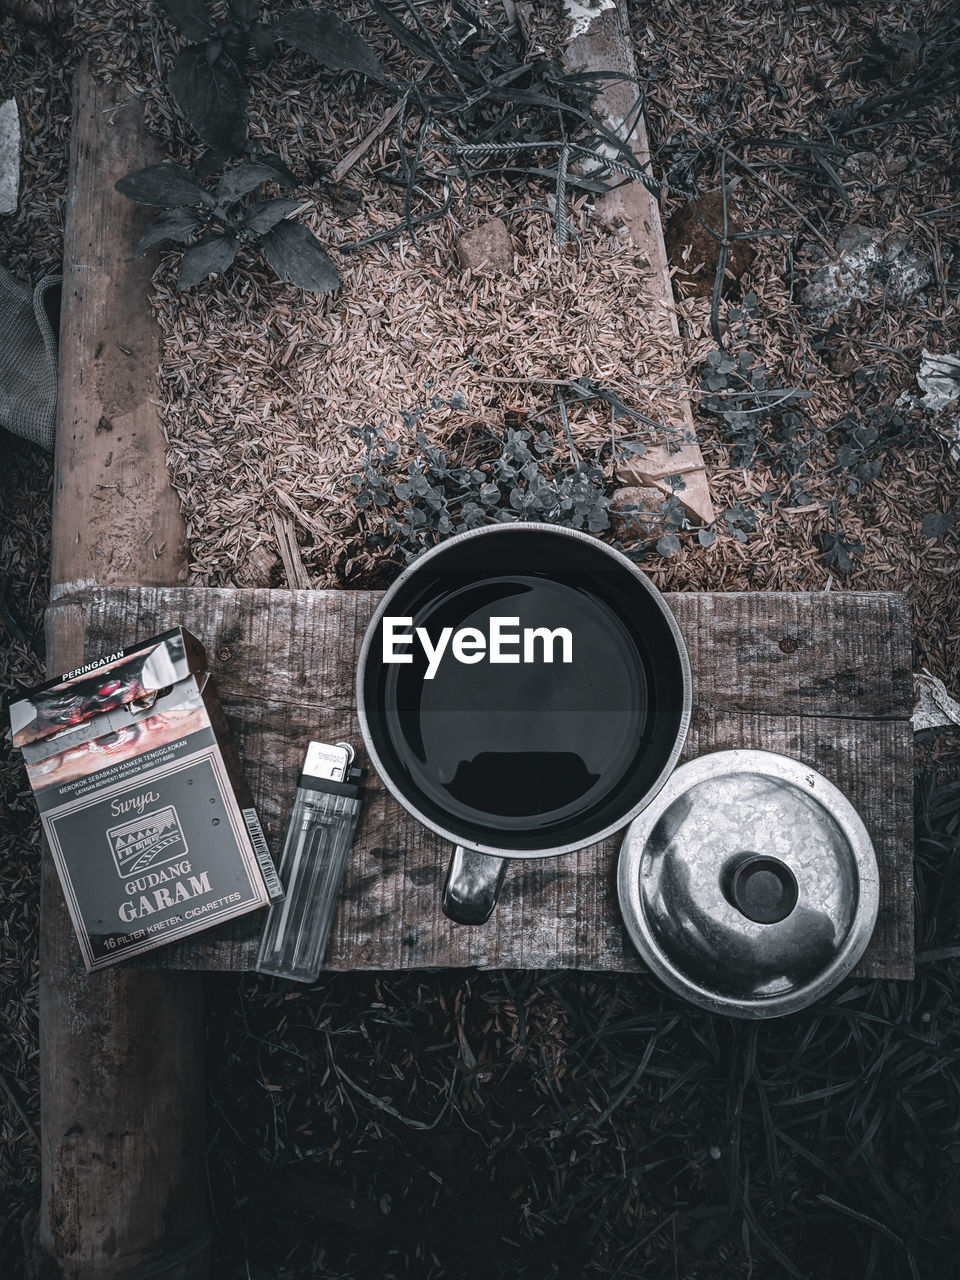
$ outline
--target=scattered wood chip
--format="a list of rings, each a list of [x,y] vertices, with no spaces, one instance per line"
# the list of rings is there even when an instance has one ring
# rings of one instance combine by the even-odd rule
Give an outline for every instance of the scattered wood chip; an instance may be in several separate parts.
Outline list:
[[[294,527],[292,521],[286,517],[273,513],[273,520],[279,552],[289,588],[296,589],[312,589],[313,584],[304,566],[297,546]]]

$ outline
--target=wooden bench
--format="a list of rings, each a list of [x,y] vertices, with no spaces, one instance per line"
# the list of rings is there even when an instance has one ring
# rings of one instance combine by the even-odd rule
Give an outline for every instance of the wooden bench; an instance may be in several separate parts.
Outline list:
[[[765,748],[802,759],[838,784],[861,812],[875,845],[881,872],[881,904],[877,929],[857,972],[869,977],[908,978],[913,974],[912,851],[912,683],[908,607],[898,593],[817,593],[676,594],[667,596],[689,647],[694,683],[694,714],[684,758],[730,747]],[[280,591],[103,587],[53,604],[48,617],[53,648],[58,631],[84,635],[84,660],[182,622],[203,641],[272,849],[278,851],[302,755],[309,739],[351,741],[366,765],[356,714],[353,678],[363,633],[380,594],[356,591]],[[643,968],[621,924],[614,884],[620,837],[560,858],[517,862],[509,871],[499,905],[487,926],[456,926],[440,913],[441,888],[450,847],[410,817],[372,773],[367,780],[364,813],[345,880],[326,963],[329,969],[405,969],[474,966],[637,971]],[[253,967],[263,916],[255,915],[149,954],[148,963],[188,968],[241,970]]]

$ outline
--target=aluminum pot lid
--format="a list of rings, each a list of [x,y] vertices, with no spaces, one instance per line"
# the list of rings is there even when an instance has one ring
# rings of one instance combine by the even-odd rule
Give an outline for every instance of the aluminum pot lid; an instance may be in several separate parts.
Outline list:
[[[832,783],[802,762],[764,751],[734,750],[706,755],[679,768],[656,798],[628,828],[620,854],[618,889],[627,931],[650,968],[674,990],[706,1008],[739,1016],[762,1017],[791,1012],[824,995],[853,968],[870,939],[876,919],[879,893],[878,869],[870,837],[852,805]]]

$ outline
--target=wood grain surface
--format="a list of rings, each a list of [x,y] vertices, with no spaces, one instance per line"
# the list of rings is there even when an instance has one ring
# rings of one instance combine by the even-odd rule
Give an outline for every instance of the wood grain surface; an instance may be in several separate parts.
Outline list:
[[[98,86],[83,63],[76,76],[65,247],[53,523],[52,582],[70,590],[82,581],[172,584],[187,580],[186,534],[178,499],[169,482],[157,398],[156,378],[159,361],[159,332],[150,310],[151,278],[158,254],[135,257],[136,243],[156,211],[135,204],[113,191],[114,183],[128,171],[156,160],[156,144],[145,128],[139,104],[117,86]]]
[[[56,872],[46,848],[42,863],[40,966],[41,1196],[38,1238],[45,1274],[68,1280],[114,1280],[147,1273],[156,1280],[205,1280],[210,1268],[204,1143],[203,1036],[201,974],[113,968],[87,977]],[[86,584],[176,584],[186,577],[186,533],[176,496],[169,484],[155,398],[160,339],[150,309],[150,280],[156,257],[134,259],[134,248],[151,214],[113,192],[113,183],[126,172],[156,159],[156,143],[145,127],[140,103],[122,85],[100,86],[81,63],[74,87],[65,243],[53,524],[52,595],[74,592]],[[84,631],[70,613],[52,612],[47,633],[48,675],[70,669],[83,651]]]
[[[897,593],[686,593],[667,596],[689,647],[694,681],[694,715],[683,758],[732,747],[764,748],[793,756],[814,766],[843,790],[859,810],[873,838],[881,870],[881,906],[877,929],[857,972],[864,976],[906,978],[913,973],[911,654],[907,605]],[[181,621],[203,641],[273,852],[278,853],[295,780],[308,740],[349,740],[366,765],[355,709],[354,672],[365,627],[380,597],[376,592],[108,588],[58,602],[51,612],[86,634],[85,659]],[[325,964],[329,969],[451,967],[555,967],[635,971],[641,967],[621,924],[614,883],[619,837],[557,859],[516,861],[508,873],[499,905],[487,926],[456,927],[441,914],[439,899],[450,847],[411,818],[372,773],[367,781],[363,814]],[[152,953],[149,962],[215,969],[251,968],[261,921],[255,916]]]
[[[618,73],[624,78],[607,81],[592,101],[592,110],[609,129],[628,140],[638,163],[650,171],[650,148],[644,117],[637,109],[639,84],[626,4],[620,0],[613,6],[594,9],[584,31],[566,44],[564,63],[569,72]],[[613,189],[595,200],[597,214],[610,225],[624,229],[647,261],[650,272],[644,283],[653,314],[667,341],[683,352],[658,199],[639,180],[618,180]],[[666,497],[673,492],[667,477],[683,473],[685,486],[676,495],[689,514],[705,525],[713,521],[715,515],[703,458],[696,437],[696,428],[690,399],[683,397],[681,419],[671,425],[680,430],[683,443],[674,449],[662,444],[648,449],[644,455],[627,459],[618,466],[617,477],[621,484],[653,488]]]

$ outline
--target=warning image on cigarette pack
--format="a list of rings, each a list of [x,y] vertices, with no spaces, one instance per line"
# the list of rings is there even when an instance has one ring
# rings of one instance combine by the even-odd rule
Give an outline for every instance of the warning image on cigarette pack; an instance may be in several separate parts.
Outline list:
[[[189,851],[176,808],[169,805],[156,811],[107,829],[106,834],[118,874],[122,878],[181,858]]]

